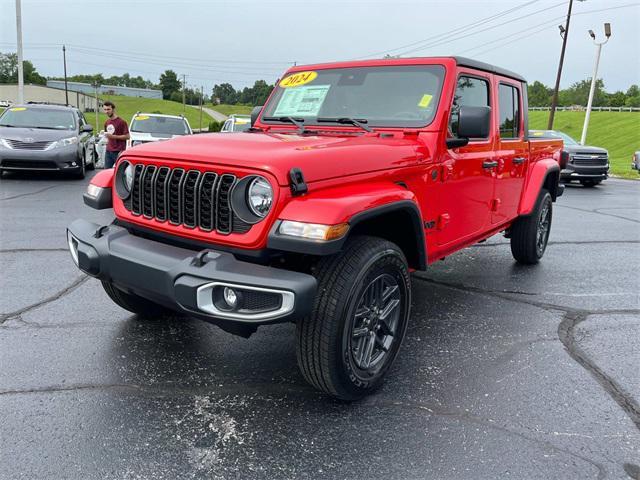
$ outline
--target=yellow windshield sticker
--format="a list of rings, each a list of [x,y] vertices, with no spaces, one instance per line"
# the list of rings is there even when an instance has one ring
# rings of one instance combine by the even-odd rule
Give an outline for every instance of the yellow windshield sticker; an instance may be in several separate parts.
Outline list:
[[[317,72],[313,71],[307,71],[295,73],[283,79],[279,84],[280,87],[285,88],[297,87],[308,83],[313,81],[317,76]]]
[[[533,136],[539,137],[544,135],[544,132],[533,132]]]
[[[146,115],[139,115],[135,117],[135,120],[148,120],[150,117]]]
[[[430,104],[432,100],[432,95],[426,94],[424,95],[423,95],[419,103],[418,102],[418,107],[425,108],[427,108]]]
[[[245,124],[249,123],[249,120],[247,119],[236,119],[236,123],[239,124]]]
[[[15,108],[11,108],[10,111],[22,111],[26,110],[26,107],[13,107]]]

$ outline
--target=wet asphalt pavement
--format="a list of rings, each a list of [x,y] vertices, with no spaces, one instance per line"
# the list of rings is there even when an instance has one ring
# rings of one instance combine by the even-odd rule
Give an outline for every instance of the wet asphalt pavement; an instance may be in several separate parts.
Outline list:
[[[413,311],[407,338],[388,379],[379,393],[357,404],[338,403],[308,387],[296,367],[293,325],[263,327],[247,341],[200,321],[180,318],[157,322],[137,318],[111,303],[96,280],[79,275],[65,247],[65,226],[78,217],[106,223],[112,214],[84,207],[81,197],[87,183],[50,176],[12,175],[0,181],[0,479],[492,479],[496,478],[557,479],[640,478],[640,182],[610,180],[596,189],[569,187],[556,205],[549,247],[541,265],[523,268],[514,263],[506,240],[500,236],[454,255],[413,277]]]

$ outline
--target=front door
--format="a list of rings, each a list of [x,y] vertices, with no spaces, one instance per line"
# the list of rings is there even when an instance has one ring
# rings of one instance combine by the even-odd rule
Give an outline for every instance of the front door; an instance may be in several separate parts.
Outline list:
[[[488,138],[471,139],[465,147],[448,150],[444,158],[442,174],[442,202],[443,208],[437,220],[438,236],[438,243],[444,252],[487,228],[490,220],[490,207],[493,196],[495,168],[491,168],[494,158],[494,136],[495,126],[493,121]],[[492,106],[491,83],[492,75],[482,76],[475,73],[466,73],[462,71],[459,76],[453,101],[451,117],[449,123],[449,136],[457,137],[457,112],[460,106]]]

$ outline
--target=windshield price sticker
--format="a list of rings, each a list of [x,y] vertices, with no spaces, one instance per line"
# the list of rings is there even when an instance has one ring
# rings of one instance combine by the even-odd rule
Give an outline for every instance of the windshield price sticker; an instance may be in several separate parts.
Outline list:
[[[297,87],[303,85],[312,81],[318,76],[317,72],[313,71],[306,71],[304,72],[299,72],[291,75],[282,80],[279,84],[280,87],[285,88]]]
[[[15,108],[11,108],[10,111],[15,112],[20,111],[24,111],[27,109],[24,107],[13,107]]]
[[[320,109],[330,88],[330,85],[318,85],[316,86],[305,86],[298,88],[289,90],[285,90],[274,113],[274,116],[317,116]]]
[[[135,120],[141,121],[144,120],[148,120],[149,118],[149,116],[145,115],[139,115],[135,117]]]
[[[432,100],[433,96],[428,94],[424,94],[426,95],[423,95],[419,103],[418,102],[418,107],[425,108],[427,108],[430,104]]]

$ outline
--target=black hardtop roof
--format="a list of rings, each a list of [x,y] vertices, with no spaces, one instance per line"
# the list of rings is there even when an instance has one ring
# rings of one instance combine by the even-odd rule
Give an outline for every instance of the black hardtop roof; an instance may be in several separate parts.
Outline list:
[[[455,56],[453,57],[458,65],[461,66],[472,68],[492,73],[511,78],[526,83],[526,79],[516,73],[493,65],[464,57]]]

